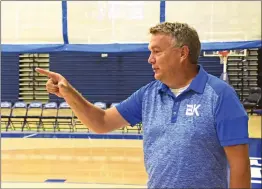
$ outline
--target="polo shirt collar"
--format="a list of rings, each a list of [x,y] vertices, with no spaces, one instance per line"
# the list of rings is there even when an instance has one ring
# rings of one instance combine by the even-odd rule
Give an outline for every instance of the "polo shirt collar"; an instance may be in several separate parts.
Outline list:
[[[208,78],[208,74],[204,69],[202,65],[198,65],[199,71],[195,78],[193,79],[188,88],[187,91],[191,89],[192,90],[200,94],[204,92],[205,86]],[[159,85],[158,91],[166,94],[169,89],[169,87],[163,83],[161,81],[160,87]]]

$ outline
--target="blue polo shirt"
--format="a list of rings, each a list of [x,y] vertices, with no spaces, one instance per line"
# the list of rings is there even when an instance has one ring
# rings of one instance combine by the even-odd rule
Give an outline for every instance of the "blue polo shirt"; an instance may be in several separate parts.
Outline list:
[[[142,121],[143,127],[143,142],[145,167],[148,174],[148,188],[228,188],[227,162],[226,155],[223,147],[226,146],[248,143],[248,116],[233,88],[223,81],[218,78],[207,73],[202,66],[199,66],[199,71],[197,75],[186,90],[177,97],[171,91],[166,85],[156,80],[141,88],[116,107],[122,116],[132,125]]]

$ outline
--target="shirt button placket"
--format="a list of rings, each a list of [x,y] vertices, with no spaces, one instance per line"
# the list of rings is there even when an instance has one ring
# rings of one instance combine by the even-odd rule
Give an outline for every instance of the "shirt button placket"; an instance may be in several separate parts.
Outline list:
[[[173,111],[172,116],[172,120],[171,118],[173,124],[174,123],[175,123],[177,119],[178,106],[177,108],[178,104],[175,100],[174,102],[173,108],[172,113]]]

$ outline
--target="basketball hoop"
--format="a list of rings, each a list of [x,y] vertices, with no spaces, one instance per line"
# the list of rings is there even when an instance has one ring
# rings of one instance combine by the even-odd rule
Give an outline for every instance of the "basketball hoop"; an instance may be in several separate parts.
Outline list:
[[[229,52],[230,51],[219,51],[219,55],[221,64],[227,64],[227,60]]]

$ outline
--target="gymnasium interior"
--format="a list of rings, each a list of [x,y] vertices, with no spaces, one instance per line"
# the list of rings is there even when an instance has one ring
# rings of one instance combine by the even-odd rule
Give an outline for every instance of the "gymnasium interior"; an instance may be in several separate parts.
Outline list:
[[[249,147],[252,188],[262,188],[261,134],[262,122],[262,102],[261,98],[262,78],[261,23],[261,1],[162,1],[1,1],[1,179],[1,188],[146,188],[147,176],[144,166],[143,151],[143,124],[130,125],[106,134],[98,134],[93,132],[85,125],[80,122],[64,99],[48,93],[46,89],[47,77],[39,74],[35,71],[37,67],[56,72],[62,75],[89,101],[100,108],[105,109],[112,107],[124,100],[141,87],[154,80],[154,74],[148,60],[150,53],[148,49],[149,34],[147,29],[161,22],[185,22],[193,26],[198,32],[201,42],[201,52],[198,63],[209,73],[229,83],[235,90],[249,117]],[[222,56],[224,51],[228,53],[226,57]]]

